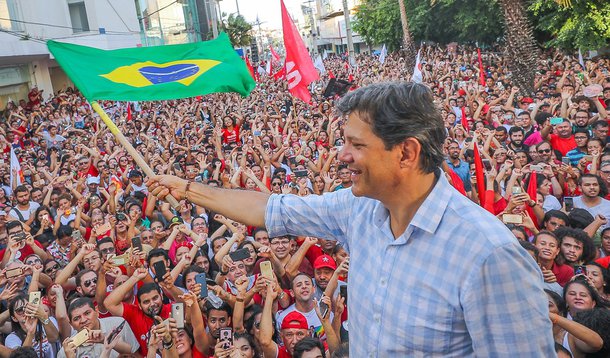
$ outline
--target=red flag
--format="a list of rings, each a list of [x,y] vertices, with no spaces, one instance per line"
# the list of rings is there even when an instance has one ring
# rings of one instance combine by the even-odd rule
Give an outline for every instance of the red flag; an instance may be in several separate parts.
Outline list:
[[[461,110],[462,115],[461,120],[461,122],[463,126],[465,131],[468,132],[469,132],[469,126],[465,109],[465,107],[462,107]]]
[[[328,72],[329,78],[335,78],[335,77],[332,71],[329,69]]]
[[[529,181],[527,189],[527,193],[529,196],[531,200],[537,201],[537,173],[533,170],[530,175]],[[538,227],[538,223],[537,218],[532,209],[529,205],[526,205],[526,210],[529,215],[531,218],[535,226]]]
[[[475,173],[477,184],[477,189],[479,198],[480,206],[483,207],[484,205],[485,192],[486,188],[485,183],[485,176],[483,170],[484,169],[482,160],[479,153],[478,146],[475,141],[473,144],[474,151],[474,155]]]
[[[284,43],[286,51],[286,61],[285,63],[286,77],[288,81],[288,88],[292,95],[306,102],[310,102],[311,96],[307,87],[312,82],[318,79],[319,75],[315,68],[312,60],[299,33],[286,8],[283,0],[280,0],[281,4],[283,33]]]
[[[245,60],[246,64],[249,71],[252,77],[252,78],[256,80],[256,77],[255,72],[250,62],[248,57],[246,55]]]
[[[349,74],[348,78],[348,82],[352,82],[352,83],[354,82],[354,78],[352,74]]]
[[[483,86],[487,85],[486,84],[485,80],[485,76],[482,61],[481,52],[479,48],[477,50],[478,55],[479,69],[479,76],[480,84]]]
[[[273,74],[274,79],[277,80],[284,78],[285,78],[285,67],[283,66],[282,68],[278,70],[275,74]]]
[[[127,104],[127,121],[131,121],[132,119],[132,115],[131,106],[129,102]]]
[[[278,62],[280,61],[280,57],[275,51],[273,47],[274,46],[270,46],[270,51],[272,55],[272,57],[274,61]]]
[[[448,173],[451,178],[451,183],[454,188],[464,195],[466,195],[464,184],[461,178],[450,168],[448,168]]]

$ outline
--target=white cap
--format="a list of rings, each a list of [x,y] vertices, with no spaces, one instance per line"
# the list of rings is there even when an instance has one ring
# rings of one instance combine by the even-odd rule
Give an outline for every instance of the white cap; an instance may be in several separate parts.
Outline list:
[[[92,184],[100,184],[100,178],[95,176],[89,176],[87,179],[87,185]]]

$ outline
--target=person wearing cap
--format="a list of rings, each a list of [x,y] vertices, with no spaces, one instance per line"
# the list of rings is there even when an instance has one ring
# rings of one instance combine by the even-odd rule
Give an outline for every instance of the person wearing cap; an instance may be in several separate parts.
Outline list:
[[[314,296],[315,300],[320,300],[328,286],[337,268],[336,261],[330,256],[325,254],[320,256],[313,262],[314,272],[314,280],[313,280],[315,289]],[[338,280],[337,284],[337,288],[346,285],[346,283]],[[337,291],[335,288],[335,293]]]
[[[342,190],[320,196],[272,195],[251,191],[220,189],[170,176],[155,176],[148,181],[153,195],[163,199],[170,193],[178,199],[186,198],[193,203],[251,226],[266,226],[271,237],[287,234],[335,239],[350,252],[350,294],[348,305],[350,312],[350,355],[356,357],[422,356],[489,357],[555,357],[551,322],[548,316],[548,301],[543,290],[540,268],[505,225],[452,187],[440,169],[444,156],[442,147],[447,134],[442,117],[436,107],[430,89],[424,85],[407,82],[371,84],[348,93],[337,104],[339,113],[347,119],[343,128],[346,141],[338,156],[339,160],[348,164],[353,184],[350,190]]]
[[[89,194],[94,194],[101,195],[99,191],[100,179],[98,176],[88,176],[86,182]]]
[[[261,316],[260,327],[259,341],[265,357],[289,358],[293,355],[295,345],[306,337],[311,337],[313,332],[308,320],[302,313],[295,311],[286,314],[279,326],[280,337],[282,342],[281,346],[272,340],[273,333],[272,314],[274,298],[278,295],[272,285],[267,285],[267,291],[266,298]],[[329,313],[322,317],[316,305],[316,312],[321,318],[324,329],[328,337],[327,344],[334,351],[340,343],[330,322]],[[330,303],[327,296],[325,303]],[[329,356],[328,349],[325,356]]]

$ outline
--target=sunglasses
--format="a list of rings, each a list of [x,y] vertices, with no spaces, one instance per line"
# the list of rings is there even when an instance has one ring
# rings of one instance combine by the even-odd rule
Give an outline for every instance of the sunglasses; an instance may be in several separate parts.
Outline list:
[[[115,252],[115,248],[111,247],[110,248],[100,249],[101,253],[106,254],[116,253]]]
[[[281,183],[274,183],[270,184],[273,186],[281,186]]]
[[[537,150],[537,152],[541,154],[544,153],[550,153],[551,151],[551,149],[545,149],[541,150]]]
[[[93,279],[84,281],[84,283],[83,284],[85,288],[88,288],[94,284],[98,283],[97,282],[97,278],[95,278]]]
[[[59,264],[54,264],[54,265],[45,269],[45,273],[49,273],[51,272],[59,269]]]

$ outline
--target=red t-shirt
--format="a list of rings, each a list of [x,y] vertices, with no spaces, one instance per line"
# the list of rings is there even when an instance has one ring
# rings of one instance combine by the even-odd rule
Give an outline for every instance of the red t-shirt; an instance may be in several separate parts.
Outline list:
[[[567,153],[567,152],[577,147],[573,134],[568,138],[562,138],[555,134],[550,134],[550,143],[553,149],[560,151],[564,157]]]
[[[598,259],[595,262],[599,264],[605,268],[607,269],[609,267],[610,263],[610,256],[606,256],[606,257]]]
[[[155,324],[154,320],[142,311],[139,306],[130,304],[122,303],[123,309],[123,317],[128,323],[140,345],[139,352],[144,356],[146,356],[148,351],[148,341],[151,327]],[[163,319],[169,318],[171,311],[171,304],[164,304],[159,316]]]
[[[21,261],[24,261],[26,257],[34,253],[33,249],[28,245],[26,243],[23,248],[19,250],[15,257],[17,259]],[[7,251],[6,247],[5,249],[0,250],[0,259],[1,261],[4,257],[4,256]],[[40,243],[36,240],[34,240],[34,243],[40,248],[44,250],[44,249]]]
[[[233,130],[229,130],[225,128],[222,129],[223,142],[226,144],[233,143],[238,143],[240,139],[239,136],[240,131],[240,127],[237,125],[235,125]]]
[[[559,265],[555,263],[551,269],[551,271],[555,274],[558,284],[563,287],[564,285],[570,281],[570,280],[574,275],[574,271],[572,267],[568,265]]]

